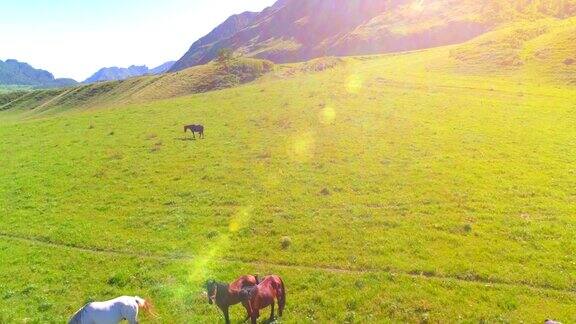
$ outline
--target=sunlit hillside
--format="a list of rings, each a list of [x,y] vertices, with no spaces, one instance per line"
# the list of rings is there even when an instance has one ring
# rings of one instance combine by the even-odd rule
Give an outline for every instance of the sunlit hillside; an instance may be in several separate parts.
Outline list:
[[[484,35],[463,46],[458,47],[451,51],[451,56],[456,59],[460,70],[474,73],[505,74],[519,74],[523,79],[539,80],[546,79],[546,81],[569,84],[576,84],[576,20],[573,18],[565,20],[557,20],[545,19],[530,23],[526,22],[512,24],[496,31]]]
[[[546,18],[564,19],[576,15],[576,0],[428,0],[365,0],[343,1],[309,0],[281,0],[259,13],[245,13],[231,17],[204,37],[195,42],[184,56],[172,67],[172,71],[177,71],[196,65],[207,63],[216,57],[220,48],[230,48],[245,56],[268,59],[278,63],[295,62],[328,55],[363,55],[416,50],[461,43],[512,22],[526,22]]]
[[[145,102],[151,100],[175,97],[236,86],[253,80],[272,70],[274,65],[269,61],[241,58],[224,67],[214,63],[191,68],[181,72],[156,76],[147,76],[119,81],[111,81],[68,88],[27,91],[12,91],[0,96],[0,110],[18,114],[22,117],[35,117],[53,114],[65,111],[117,105],[123,103]]]
[[[242,273],[280,274],[286,282],[288,301],[282,323],[449,322],[543,322],[547,317],[575,323],[576,275],[574,228],[576,173],[574,64],[567,64],[573,52],[573,20],[544,19],[531,23],[511,24],[466,44],[398,54],[318,59],[310,62],[274,65],[261,61],[244,62],[240,73],[221,70],[213,64],[159,77],[147,77],[48,92],[29,92],[0,96],[0,260],[0,322],[63,322],[85,302],[130,293],[152,298],[161,317],[156,320],[141,316],[142,323],[222,323],[221,313],[207,302],[202,285],[209,277],[229,282]],[[194,141],[181,127],[194,122],[206,125],[206,139]],[[246,316],[240,305],[232,309],[234,323]]]
[[[431,71],[448,72],[457,76],[507,76],[517,80],[563,86],[576,84],[576,18],[564,19],[546,18],[530,22],[526,21],[506,24],[494,31],[489,32],[466,43],[422,52],[415,56],[410,56],[410,62],[419,62],[424,71],[412,68],[404,73],[416,71],[424,74]],[[325,57],[298,64],[275,65],[268,61],[243,58],[235,60],[231,66],[224,68],[215,63],[190,68],[179,72],[156,76],[149,76],[118,81],[79,86],[71,88],[28,91],[18,91],[16,87],[6,94],[0,93],[0,111],[20,112],[28,117],[57,113],[63,111],[142,102],[153,100],[171,98],[236,86],[265,76],[264,79],[292,77],[296,72],[318,72],[341,65],[350,60],[350,58]],[[381,57],[386,59],[381,62],[397,62],[394,57],[399,57],[405,63],[404,54],[393,54]],[[378,55],[365,58],[377,59]]]

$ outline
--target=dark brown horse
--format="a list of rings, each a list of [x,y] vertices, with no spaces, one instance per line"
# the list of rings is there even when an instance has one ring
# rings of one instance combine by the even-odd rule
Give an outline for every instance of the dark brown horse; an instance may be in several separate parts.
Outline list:
[[[247,311],[250,315],[252,324],[256,324],[257,320],[260,315],[260,310],[265,308],[271,306],[270,322],[274,321],[274,308],[276,300],[278,304],[278,313],[281,318],[285,306],[286,298],[286,292],[284,284],[281,278],[275,275],[271,275],[264,278],[258,285],[246,287],[241,290],[240,296],[242,299],[243,304],[246,308],[246,303],[248,304]]]
[[[198,133],[200,137],[200,138],[204,138],[204,126],[202,125],[186,125],[188,126],[184,126],[184,130],[185,134],[189,129],[192,132],[193,136],[194,139],[195,137],[195,133]]]
[[[240,296],[242,289],[254,286],[258,284],[258,279],[256,276],[248,275],[239,278],[230,284],[220,283],[213,280],[206,282],[206,288],[208,296],[208,300],[209,304],[216,304],[221,310],[223,312],[226,323],[230,324],[229,313],[229,307],[242,302],[244,307],[248,310],[249,308],[247,299],[244,302]],[[248,312],[246,320],[249,318],[250,314]]]

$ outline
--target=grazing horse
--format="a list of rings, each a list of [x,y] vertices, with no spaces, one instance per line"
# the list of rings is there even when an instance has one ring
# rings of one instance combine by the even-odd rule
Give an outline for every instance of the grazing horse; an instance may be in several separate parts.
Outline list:
[[[153,305],[148,301],[136,296],[136,297],[123,296],[109,301],[88,303],[74,314],[68,323],[71,324],[117,324],[123,320],[127,320],[129,324],[137,324],[138,313],[140,309],[147,313],[153,317],[157,317],[157,315],[153,309]]]
[[[244,305],[247,301],[248,306],[247,310],[250,315],[252,324],[256,324],[257,320],[260,315],[260,310],[265,308],[271,306],[270,322],[274,321],[274,310],[275,300],[278,304],[278,313],[281,318],[285,306],[286,296],[286,292],[284,284],[282,280],[279,276],[272,275],[265,277],[257,286],[243,288],[240,294]]]
[[[195,137],[195,133],[198,133],[200,137],[200,138],[204,138],[204,126],[202,125],[186,125],[188,126],[184,126],[184,130],[185,134],[189,129],[192,132],[193,136],[194,139]]]
[[[245,308],[248,310],[247,300],[245,303],[240,297],[240,293],[242,289],[254,286],[259,283],[257,276],[247,275],[239,278],[230,284],[220,283],[213,280],[206,281],[206,286],[209,304],[216,304],[220,309],[223,312],[226,323],[230,324],[229,313],[229,307],[242,302]],[[247,320],[251,314],[248,313]]]

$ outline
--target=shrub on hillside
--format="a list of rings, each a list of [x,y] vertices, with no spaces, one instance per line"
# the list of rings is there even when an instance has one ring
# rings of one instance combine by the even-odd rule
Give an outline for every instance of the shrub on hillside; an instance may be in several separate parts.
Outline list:
[[[291,246],[292,242],[290,237],[284,236],[286,237],[282,237],[280,241],[282,249],[285,250],[286,250]]]
[[[235,59],[233,50],[229,48],[223,48],[218,51],[218,54],[215,60],[217,64],[221,65],[224,67],[228,67],[232,62]]]
[[[335,68],[344,65],[345,61],[341,58],[333,57],[322,57],[303,63],[299,68],[301,72],[319,72]]]
[[[244,58],[239,58],[228,62],[228,65],[222,65],[218,63],[216,64],[216,68],[208,84],[205,85],[205,91],[228,88],[252,81],[261,76],[273,70],[275,64],[269,61]]]

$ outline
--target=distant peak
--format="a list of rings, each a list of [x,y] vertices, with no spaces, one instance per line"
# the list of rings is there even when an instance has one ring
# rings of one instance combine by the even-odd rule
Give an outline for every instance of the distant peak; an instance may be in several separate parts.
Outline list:
[[[60,87],[73,85],[77,82],[71,79],[55,79],[52,73],[41,69],[36,69],[29,64],[24,62],[20,62],[15,59],[8,59],[4,62],[0,60],[0,84],[6,85],[25,85],[39,87]]]
[[[127,67],[110,67],[102,68],[95,73],[90,77],[83,82],[86,83],[92,83],[108,81],[121,80],[148,75],[152,75],[165,73],[175,62],[171,61],[163,64],[155,68],[151,69],[144,65],[131,65]]]

